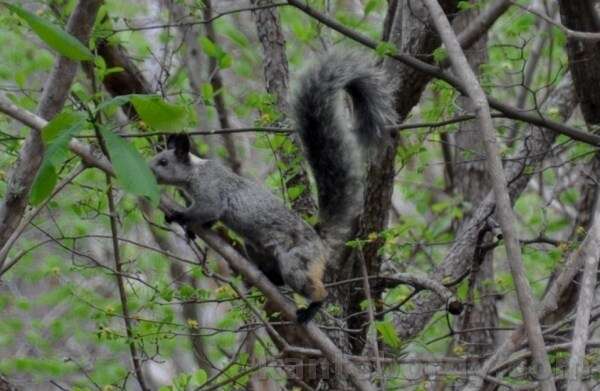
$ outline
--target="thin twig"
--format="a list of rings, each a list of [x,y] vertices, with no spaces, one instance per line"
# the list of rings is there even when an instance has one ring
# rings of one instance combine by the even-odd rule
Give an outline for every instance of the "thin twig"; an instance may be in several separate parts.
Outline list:
[[[369,276],[365,258],[363,252],[359,251],[359,259],[361,266],[363,286],[368,305],[369,326],[368,332],[368,336],[374,352],[376,360],[375,362],[377,371],[378,372],[380,384],[379,385],[381,389],[386,389],[385,384],[385,376],[381,362],[381,359],[378,342],[377,335],[374,312],[374,305],[369,282]]]

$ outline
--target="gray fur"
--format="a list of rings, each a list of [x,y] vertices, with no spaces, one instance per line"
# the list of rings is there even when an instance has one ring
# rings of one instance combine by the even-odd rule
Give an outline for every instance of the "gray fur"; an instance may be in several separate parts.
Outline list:
[[[178,159],[173,149],[168,149],[156,155],[149,163],[159,183],[174,185],[182,189],[194,203],[183,212],[187,219],[197,224],[203,224],[219,220],[240,235],[255,249],[267,254],[269,258],[278,260],[283,281],[296,291],[311,299],[319,301],[325,298],[317,297],[311,289],[314,283],[308,279],[307,273],[312,263],[325,262],[327,249],[313,228],[285,206],[280,199],[254,182],[237,175],[214,160],[206,160],[191,156],[187,164]],[[166,166],[158,164],[166,161]]]
[[[321,236],[337,250],[354,234],[354,225],[364,206],[365,178],[368,155],[377,152],[377,143],[389,142],[389,135],[384,126],[395,123],[396,115],[393,105],[393,91],[395,84],[385,72],[357,53],[335,51],[328,54],[306,70],[300,78],[292,100],[292,113],[318,186]],[[350,96],[352,103],[353,125],[342,117],[342,90]]]
[[[372,64],[354,55],[336,52],[328,55],[304,73],[292,101],[293,115],[318,186],[319,196],[321,233],[327,239],[334,237],[343,244],[347,240],[353,224],[363,208],[365,180],[366,154],[379,138],[385,140],[385,125],[394,120],[389,79]],[[237,175],[215,161],[200,159],[189,154],[189,140],[182,135],[170,145],[176,149],[166,149],[151,160],[150,165],[159,182],[180,187],[194,203],[182,214],[184,223],[206,224],[219,220],[244,238],[253,259],[265,273],[277,272],[286,284],[296,291],[311,299],[313,304],[299,319],[310,319],[326,295],[322,281],[324,268],[331,251],[314,229],[284,205],[281,200],[255,183]],[[341,102],[341,91],[346,91],[353,102],[354,126],[345,126],[340,114]]]

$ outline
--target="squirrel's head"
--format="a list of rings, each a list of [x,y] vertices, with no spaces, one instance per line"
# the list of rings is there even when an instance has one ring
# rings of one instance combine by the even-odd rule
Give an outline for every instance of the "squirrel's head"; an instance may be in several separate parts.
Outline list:
[[[152,158],[149,163],[150,167],[157,179],[158,183],[178,186],[182,186],[186,184],[192,174],[192,170],[195,160],[201,160],[190,154],[190,142],[188,136],[182,133],[169,136],[167,142],[167,149],[159,153]]]

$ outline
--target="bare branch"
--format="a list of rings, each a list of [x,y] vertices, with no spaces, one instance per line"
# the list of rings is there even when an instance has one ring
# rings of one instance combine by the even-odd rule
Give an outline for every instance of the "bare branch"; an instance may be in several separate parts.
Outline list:
[[[511,4],[511,0],[497,0],[484,10],[483,10],[476,19],[474,19],[458,36],[459,45],[464,49],[470,48],[484,34],[503,13],[507,11]]]
[[[575,31],[556,21],[549,16],[537,10],[531,6],[526,6],[522,5],[515,1],[512,0],[509,2],[527,12],[532,14],[540,18],[549,24],[560,29],[560,30],[564,32],[567,37],[573,39],[593,41],[600,41],[600,33],[594,32]]]
[[[468,95],[471,99],[481,126],[481,130],[487,155],[487,169],[493,188],[496,204],[496,212],[504,237],[506,251],[517,294],[519,305],[527,332],[529,345],[532,350],[533,356],[540,370],[538,377],[543,390],[555,390],[550,364],[545,349],[540,323],[536,313],[533,295],[524,271],[520,245],[516,231],[516,219],[513,213],[509,194],[507,188],[507,183],[499,153],[496,137],[496,132],[493,125],[488,101],[459,44],[448,20],[437,0],[425,0],[437,29],[446,47],[454,71],[461,79]]]
[[[127,293],[125,289],[120,251],[118,240],[117,221],[117,213],[112,192],[113,190],[111,177],[107,172],[106,177],[107,186],[106,195],[108,200],[109,210],[109,216],[112,240],[113,258],[114,256],[117,283],[122,312],[131,356],[133,363],[136,378],[142,391],[149,390],[142,372],[141,361],[138,351],[133,333],[133,328],[132,321],[129,312]]]
[[[68,184],[72,182],[77,176],[85,170],[84,166],[80,165],[64,178],[57,184],[49,197],[33,209],[24,217],[0,250],[0,277],[7,272],[12,265],[10,264],[3,268],[2,267],[7,257],[9,252],[13,246],[29,224],[49,202],[57,194]],[[2,102],[0,99],[0,105]]]
[[[589,332],[588,328],[590,319],[591,309],[593,304],[596,285],[598,265],[600,258],[600,230],[595,230],[590,234],[596,234],[592,239],[595,245],[589,252],[583,254],[584,269],[578,297],[575,326],[572,334],[573,338],[568,370],[568,390],[573,391],[584,390],[581,378],[583,370],[585,351],[588,339]],[[596,222],[600,220],[600,197],[597,197],[593,220],[596,227]]]

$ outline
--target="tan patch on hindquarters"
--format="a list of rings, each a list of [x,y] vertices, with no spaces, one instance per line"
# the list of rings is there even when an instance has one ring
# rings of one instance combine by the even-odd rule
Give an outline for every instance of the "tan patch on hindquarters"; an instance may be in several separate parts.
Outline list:
[[[325,262],[322,258],[318,260],[311,262],[308,268],[307,274],[312,286],[310,287],[312,288],[309,297],[313,301],[322,301],[326,298],[328,294],[323,283],[323,277],[325,269]]]

